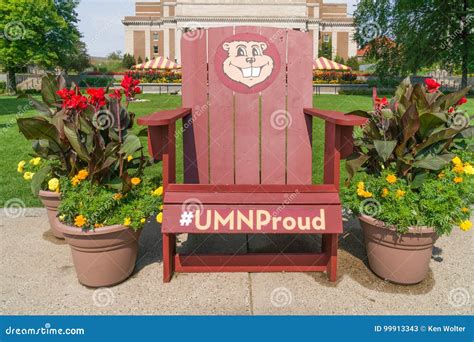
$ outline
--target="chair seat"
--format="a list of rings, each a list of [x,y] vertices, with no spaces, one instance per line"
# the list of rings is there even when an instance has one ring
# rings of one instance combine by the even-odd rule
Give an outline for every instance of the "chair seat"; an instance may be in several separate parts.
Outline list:
[[[254,233],[277,234],[307,234],[342,233],[342,208],[336,187],[332,185],[213,185],[191,184],[169,184],[164,199],[164,220],[162,226],[162,233],[221,233],[232,234],[239,233],[250,234]]]

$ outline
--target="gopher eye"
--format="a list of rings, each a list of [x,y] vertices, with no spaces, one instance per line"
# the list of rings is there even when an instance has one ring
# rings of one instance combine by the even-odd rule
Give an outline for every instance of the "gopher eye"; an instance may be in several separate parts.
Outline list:
[[[254,47],[252,50],[252,55],[254,56],[258,56],[260,55],[260,51],[256,48]]]
[[[237,56],[245,56],[246,54],[245,50],[241,47],[240,46],[237,50]]]

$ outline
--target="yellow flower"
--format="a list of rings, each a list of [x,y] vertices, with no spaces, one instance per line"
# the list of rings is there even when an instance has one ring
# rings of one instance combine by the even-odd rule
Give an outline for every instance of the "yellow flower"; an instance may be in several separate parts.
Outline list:
[[[156,217],[156,221],[159,223],[162,223],[163,219],[163,213],[161,212],[159,213],[158,213]]]
[[[462,221],[459,225],[460,229],[462,229],[464,231],[468,231],[472,226],[472,222],[468,221],[470,220],[464,220],[466,221]]]
[[[390,174],[386,177],[386,181],[391,184],[393,184],[397,181],[397,177],[395,175],[391,174]]]
[[[366,198],[372,197],[374,195],[370,192],[366,191],[364,187],[365,187],[364,182],[359,182],[357,186],[357,192],[358,196]]]
[[[152,192],[152,195],[155,196],[161,196],[163,192],[163,187],[161,186],[159,187]]]
[[[24,179],[27,180],[31,180],[33,178],[34,174],[35,173],[29,172],[25,172],[23,176]]]
[[[87,223],[87,219],[82,215],[79,215],[75,217],[74,221],[74,225],[78,227],[82,227],[83,226]]]
[[[438,178],[441,179],[445,177],[445,174],[442,172],[438,174]]]
[[[132,218],[128,217],[124,219],[124,221],[123,225],[128,226],[131,224],[131,219]]]
[[[65,215],[61,215],[58,217],[60,221],[64,221],[65,217]]]
[[[453,172],[458,173],[464,173],[464,168],[462,164],[456,164],[453,168]]]
[[[464,207],[460,210],[464,213],[468,213],[469,212],[469,208],[465,207]]]
[[[80,181],[84,180],[88,177],[89,173],[87,170],[83,169],[84,170],[80,170],[76,176]]]
[[[59,190],[59,180],[57,178],[53,178],[48,181],[48,189],[51,191],[55,191]]]
[[[463,178],[461,177],[456,177],[452,180],[456,183],[460,183],[463,182]]]
[[[457,156],[452,159],[453,164],[457,165],[461,164],[462,166],[462,162],[461,159]]]
[[[104,227],[104,225],[100,223],[95,223],[94,226],[95,228],[99,228]]]
[[[19,162],[17,167],[17,171],[20,173],[23,173],[24,171],[24,167],[26,163],[26,162],[22,160],[22,161]]]
[[[119,200],[123,198],[123,194],[121,193],[117,193],[113,195],[113,199],[115,200]]]
[[[81,181],[77,176],[74,176],[71,181],[72,185],[74,186],[78,185]]]
[[[406,192],[402,190],[398,189],[396,192],[396,197],[399,198],[403,197],[404,196]]]
[[[141,224],[144,224],[146,221],[145,217],[144,219],[143,217],[140,221]]]
[[[38,166],[41,162],[41,157],[37,157],[35,158],[34,158],[30,160],[30,164],[35,165],[33,166]]]
[[[382,191],[382,195],[380,195],[384,198],[388,196],[389,192],[389,190],[387,188],[383,188]]]
[[[162,203],[158,208],[159,210],[163,210],[163,206],[164,207]]]
[[[129,163],[132,159],[133,161],[133,156],[131,155],[130,154],[127,158],[127,160]]]
[[[137,177],[133,177],[131,180],[131,183],[136,186],[137,184],[138,186],[141,182],[141,179]]]
[[[465,163],[464,166],[464,173],[470,175],[474,175],[474,168],[471,164],[467,163]]]

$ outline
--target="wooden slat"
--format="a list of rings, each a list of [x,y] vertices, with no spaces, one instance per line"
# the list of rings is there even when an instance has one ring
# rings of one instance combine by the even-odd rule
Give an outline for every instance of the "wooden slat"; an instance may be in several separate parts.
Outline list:
[[[253,253],[242,255],[184,255],[176,254],[175,259],[176,271],[179,272],[308,272],[325,271],[327,268],[328,256],[324,254],[258,254]]]
[[[233,91],[221,84],[215,69],[214,57],[218,48],[221,48],[222,41],[233,34],[233,28],[229,27],[222,28],[213,28],[208,30],[208,50],[209,72],[209,93],[210,125],[209,137],[210,157],[210,182],[214,184],[234,184],[234,159],[233,142],[234,138],[233,113]]]
[[[312,57],[313,51],[311,37],[308,33],[291,30],[288,33],[288,64],[287,79],[288,85],[288,111],[291,118],[291,125],[287,131],[287,183],[302,184],[310,184],[312,180],[312,163],[311,132],[312,126],[311,121],[311,117],[304,115],[303,108],[312,107]]]
[[[138,118],[137,122],[139,125],[152,126],[161,126],[168,125],[175,122],[180,119],[187,115],[191,114],[191,108],[179,108],[177,109],[169,110],[165,110],[158,112],[142,117]]]
[[[194,113],[184,118],[183,123],[183,131],[178,133],[182,133],[183,137],[184,163],[184,179],[185,183],[209,183],[209,166],[208,125],[209,121],[207,98],[208,94],[207,75],[207,60],[206,33],[203,29],[198,31],[192,32],[184,34],[181,40],[182,62],[182,95],[183,107],[190,107]]]
[[[169,191],[180,192],[240,192],[238,193],[248,192],[252,193],[259,192],[272,192],[291,193],[296,191],[296,189],[301,193],[309,192],[310,193],[315,193],[338,192],[337,188],[333,185],[327,184],[310,185],[294,184],[289,184],[277,185],[273,184],[251,185],[224,185],[180,184],[170,184],[168,188]]]
[[[260,169],[259,164],[260,160],[259,141],[259,101],[260,97],[259,93],[245,94],[235,92],[235,184],[258,184],[260,181]],[[235,28],[235,34],[246,33],[260,33],[260,28],[255,26],[239,26]]]
[[[262,35],[269,37],[270,41],[275,45],[280,55],[281,68],[278,76],[272,84],[266,89],[262,91],[262,109],[261,132],[261,184],[285,184],[285,178],[286,169],[285,156],[286,134],[284,127],[282,128],[279,120],[286,115],[286,55],[287,33],[285,29],[271,28],[261,28]]]
[[[342,233],[342,209],[340,204],[285,205],[281,203],[277,204],[250,204],[246,205],[234,204],[201,204],[198,197],[194,203],[186,202],[175,204],[165,203],[162,228],[161,233],[218,234],[321,234]]]
[[[274,204],[289,205],[312,204],[340,204],[338,193],[299,193],[297,189],[295,192],[290,192],[286,193],[280,192],[275,193],[269,192],[232,192],[193,192],[192,197],[196,199],[201,203],[206,204],[237,204],[241,205],[246,204]],[[182,192],[174,192],[167,190],[164,201],[165,204],[177,204],[186,202],[190,197],[190,193]]]
[[[341,112],[329,110],[324,110],[317,108],[304,108],[304,113],[310,115],[323,119],[326,121],[342,126],[358,126],[363,125],[369,120],[360,116],[352,115],[347,115]]]

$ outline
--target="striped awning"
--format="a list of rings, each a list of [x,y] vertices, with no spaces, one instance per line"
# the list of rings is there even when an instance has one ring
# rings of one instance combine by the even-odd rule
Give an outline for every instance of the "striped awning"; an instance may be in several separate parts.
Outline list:
[[[150,61],[135,65],[131,68],[136,69],[179,69],[182,67],[181,66],[174,62],[173,62],[166,58],[162,57],[157,57],[157,58],[150,60]]]
[[[335,62],[324,57],[319,57],[319,58],[313,61],[313,70],[347,70],[347,71],[351,70],[351,68],[345,65],[338,63]]]

